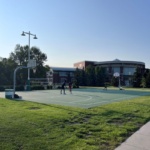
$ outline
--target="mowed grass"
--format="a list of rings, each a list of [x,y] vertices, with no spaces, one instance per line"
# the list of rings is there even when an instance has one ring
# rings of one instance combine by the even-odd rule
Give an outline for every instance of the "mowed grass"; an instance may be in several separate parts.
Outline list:
[[[76,108],[56,105],[46,105],[37,103],[22,101],[4,99],[0,98],[0,149],[3,150],[88,150],[113,150],[126,139],[144,124],[150,120],[150,96],[143,96],[135,99],[118,102],[113,103],[93,108],[87,109]]]

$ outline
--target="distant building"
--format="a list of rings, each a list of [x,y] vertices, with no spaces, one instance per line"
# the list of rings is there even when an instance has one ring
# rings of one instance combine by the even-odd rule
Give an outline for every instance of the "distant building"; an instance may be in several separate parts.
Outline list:
[[[65,80],[67,81],[67,83],[71,81],[73,81],[74,77],[74,73],[76,70],[76,68],[68,68],[54,67],[50,67],[50,71],[47,72],[47,77],[49,85],[52,85],[57,87],[58,86]]]
[[[84,71],[86,67],[90,65],[94,66],[93,65],[97,62],[95,61],[83,61],[75,63],[74,62],[74,67],[80,69],[84,69]]]
[[[84,69],[89,65],[97,66],[102,67],[106,69],[106,73],[107,73],[110,79],[111,79],[114,73],[118,72],[120,75],[120,79],[124,85],[129,86],[133,83],[131,83],[131,78],[136,70],[136,68],[139,68],[142,74],[144,72],[145,68],[145,64],[144,62],[134,61],[127,61],[116,59],[112,61],[102,61],[98,62],[92,61],[85,61],[79,62],[74,64],[74,67],[82,69]]]
[[[49,86],[50,85],[56,86],[56,87],[61,84],[65,79],[67,82],[75,80],[74,79],[74,74],[76,70],[76,68],[85,70],[87,66],[91,65],[95,67],[98,66],[106,69],[106,73],[108,76],[108,80],[111,81],[111,80],[114,75],[114,73],[119,73],[120,77],[120,82],[121,80],[122,85],[128,86],[132,85],[132,77],[136,70],[136,68],[140,68],[137,70],[140,71],[142,75],[143,74],[145,70],[145,64],[144,62],[134,61],[128,61],[116,59],[112,61],[83,61],[75,63],[73,68],[68,68],[54,67],[50,67],[50,69],[47,73],[47,78]]]

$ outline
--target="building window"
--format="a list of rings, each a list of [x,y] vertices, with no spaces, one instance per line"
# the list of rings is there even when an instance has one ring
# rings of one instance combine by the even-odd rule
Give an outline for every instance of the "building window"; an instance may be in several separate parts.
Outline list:
[[[67,82],[67,79],[65,78],[61,78],[60,81],[62,83],[66,80]]]
[[[117,73],[120,73],[120,67],[114,67],[113,69],[112,67],[113,73],[119,72]]]
[[[67,76],[67,72],[59,72],[59,76]]]
[[[72,72],[70,72],[70,76],[73,77],[74,77],[74,73]]]
[[[125,75],[133,75],[136,70],[135,68],[124,68],[123,73]]]
[[[106,73],[109,73],[109,67],[106,67]]]

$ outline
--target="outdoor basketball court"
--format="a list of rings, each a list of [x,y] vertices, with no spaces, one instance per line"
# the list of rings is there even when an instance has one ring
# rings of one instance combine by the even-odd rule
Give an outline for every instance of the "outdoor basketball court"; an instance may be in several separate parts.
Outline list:
[[[104,104],[126,100],[146,95],[150,95],[150,92],[142,91],[120,90],[116,88],[117,89],[110,89],[106,90],[95,88],[85,88],[87,89],[82,88],[80,89],[73,89],[72,94],[70,94],[68,89],[66,89],[66,95],[62,94],[60,94],[60,90],[45,90],[35,91],[31,91],[15,92],[20,96],[22,96],[22,100],[24,100],[41,103],[48,104],[53,104],[69,106],[76,107],[87,108],[99,106]],[[0,92],[0,97],[5,97],[5,92]]]

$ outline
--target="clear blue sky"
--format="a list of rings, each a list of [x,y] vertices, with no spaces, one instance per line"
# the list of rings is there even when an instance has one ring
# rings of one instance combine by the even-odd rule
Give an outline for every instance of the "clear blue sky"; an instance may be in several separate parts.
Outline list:
[[[74,63],[85,60],[98,61],[110,61],[115,59],[137,61],[145,62],[147,68],[150,68],[150,0],[0,0],[0,56],[8,58],[10,53],[14,50],[16,44],[19,44],[23,46],[28,44],[28,36],[24,37],[21,36],[22,31],[30,32],[37,35],[38,40],[31,39],[31,46],[36,46],[40,48],[43,53],[47,54],[48,60],[46,63],[51,66],[66,67],[73,67]]]

